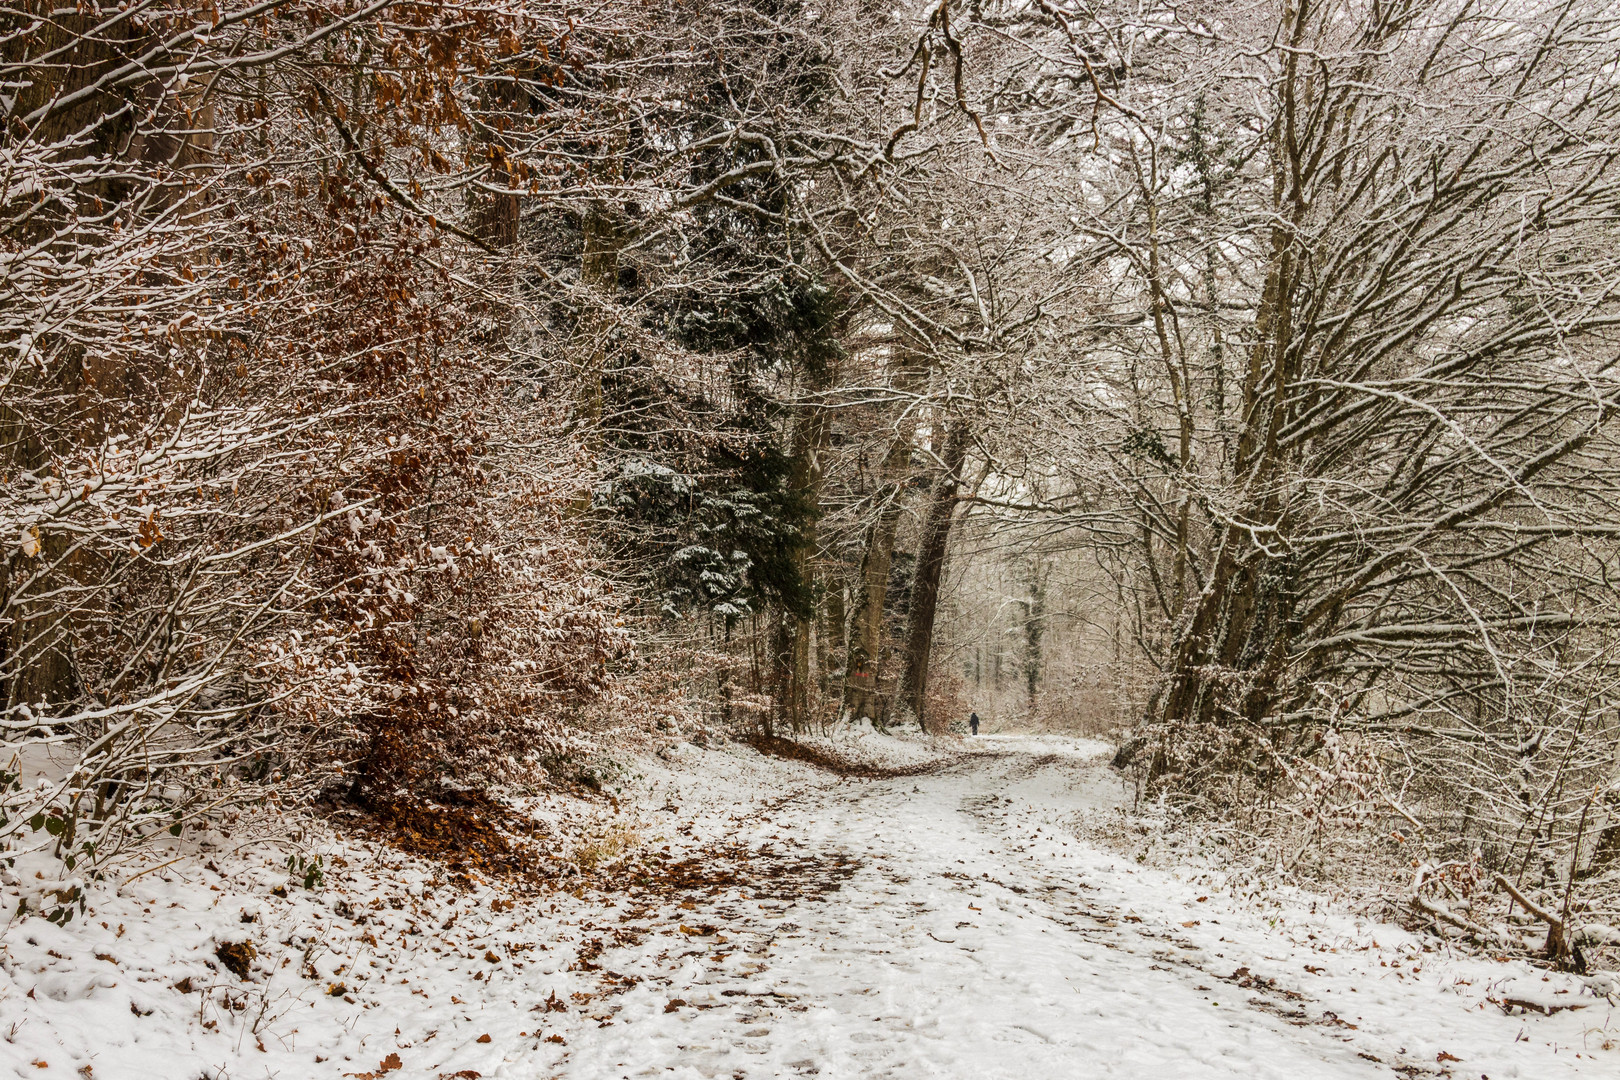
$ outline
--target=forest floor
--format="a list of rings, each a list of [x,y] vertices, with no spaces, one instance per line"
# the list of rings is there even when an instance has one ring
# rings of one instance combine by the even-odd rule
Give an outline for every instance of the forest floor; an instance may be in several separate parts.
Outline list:
[[[1254,892],[1210,864],[1157,869],[1079,837],[1102,816],[1120,820],[1123,791],[1099,742],[1039,736],[925,741],[851,739],[875,766],[844,776],[735,745],[706,750],[685,744],[628,765],[615,807],[541,800],[537,815],[601,814],[581,826],[605,853],[627,844],[653,856],[620,883],[518,896],[486,883],[455,889],[435,866],[372,843],[325,834],[308,840],[328,871],[321,889],[287,888],[286,846],[244,828],[95,888],[87,918],[61,929],[35,918],[9,924],[0,974],[0,1069],[25,1077],[160,1078],[631,1078],[1147,1078],[1514,1077],[1613,1076],[1620,1067],[1620,1021],[1602,983],[1460,952],[1294,889]]]

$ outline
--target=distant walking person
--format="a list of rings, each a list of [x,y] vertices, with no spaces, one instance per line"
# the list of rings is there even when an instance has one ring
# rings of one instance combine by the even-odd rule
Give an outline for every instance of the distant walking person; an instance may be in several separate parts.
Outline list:
[[[969,722],[972,735],[977,735],[980,721],[976,712],[971,712]]]

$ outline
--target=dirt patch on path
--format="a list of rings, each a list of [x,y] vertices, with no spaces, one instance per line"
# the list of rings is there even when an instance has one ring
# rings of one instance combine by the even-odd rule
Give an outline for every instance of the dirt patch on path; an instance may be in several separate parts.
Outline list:
[[[760,753],[789,760],[799,761],[846,778],[885,779],[922,775],[940,771],[956,763],[954,758],[943,757],[932,761],[896,766],[880,766],[839,755],[824,748],[806,745],[783,737],[755,735],[747,742]]]

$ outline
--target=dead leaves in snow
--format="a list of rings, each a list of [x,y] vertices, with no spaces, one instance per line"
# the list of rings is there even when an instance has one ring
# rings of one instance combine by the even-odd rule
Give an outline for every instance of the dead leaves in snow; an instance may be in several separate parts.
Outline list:
[[[715,935],[718,931],[718,927],[711,924],[703,924],[697,927],[689,926],[685,924],[680,924],[678,929],[681,934],[692,936],[710,936]]]
[[[355,1080],[379,1080],[386,1074],[403,1068],[402,1060],[397,1053],[391,1053],[379,1063],[375,1071],[358,1073],[349,1073],[343,1074]]]
[[[445,863],[457,883],[466,883],[474,873],[505,880],[516,887],[531,888],[543,879],[555,877],[555,865],[539,845],[544,830],[537,821],[479,792],[440,791],[436,798],[395,799],[372,796],[362,808],[370,817],[371,833],[399,850]]]
[[[246,981],[250,978],[252,961],[258,956],[255,946],[249,941],[221,943],[215,950],[215,954],[226,968],[240,979]]]

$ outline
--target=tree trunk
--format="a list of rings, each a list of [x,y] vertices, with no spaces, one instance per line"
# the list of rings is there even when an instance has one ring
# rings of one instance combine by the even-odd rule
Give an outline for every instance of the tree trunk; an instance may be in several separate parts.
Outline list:
[[[894,547],[901,510],[900,500],[910,475],[916,418],[906,399],[915,391],[927,368],[918,356],[908,351],[896,372],[893,387],[902,397],[904,411],[897,422],[881,468],[881,486],[875,497],[877,515],[866,532],[859,585],[849,622],[843,707],[850,717],[864,717],[881,724],[887,721],[887,704],[879,690],[885,640],[885,611]]]
[[[198,189],[174,178],[199,163],[200,152],[212,147],[213,106],[205,91],[212,81],[203,78],[171,102],[153,81],[94,92],[68,107],[52,109],[26,136],[34,145],[58,145],[60,158],[127,162],[130,167],[108,170],[77,188],[78,212],[98,216],[107,212],[105,204],[126,204],[134,215],[154,215],[187,199],[194,202],[187,221],[201,221]],[[9,476],[20,470],[47,475],[55,458],[70,456],[132,426],[125,398],[139,393],[122,356],[93,352],[80,340],[48,330],[37,337],[36,350],[52,360],[37,374],[25,366],[8,378],[8,393],[0,403],[0,465]],[[14,555],[0,592],[0,698],[7,710],[26,704],[39,716],[54,714],[82,692],[75,652],[85,561],[69,532],[47,526],[34,530],[32,554]],[[102,25],[101,14],[30,2],[22,9],[42,20],[36,32],[10,36],[0,47],[0,63],[25,66],[32,56],[52,58],[31,67],[10,112],[18,117],[58,99],[71,99],[151,44],[151,35],[132,20]],[[26,248],[64,230],[68,219],[50,203],[41,203],[39,212],[24,215],[18,241]],[[175,104],[197,108],[181,121]],[[165,381],[172,371],[144,373]]]
[[[817,539],[814,513],[805,525],[791,555],[797,580],[804,583],[807,596],[799,610],[785,609],[780,613],[773,640],[775,696],[778,716],[793,732],[803,730],[810,718],[810,667],[811,641],[816,605],[812,590]],[[794,420],[792,466],[788,484],[808,505],[819,508],[823,477],[822,460],[831,434],[832,412],[820,403],[819,394],[833,384],[835,373],[828,362],[811,363],[808,392]],[[825,329],[836,340],[839,323]],[[819,349],[828,342],[814,342]]]
[[[906,669],[901,689],[903,701],[910,707],[920,726],[926,731],[925,703],[928,671],[939,589],[952,526],[954,522],[962,467],[966,456],[968,429],[965,421],[958,417],[948,425],[942,456],[943,468],[935,483],[927,506],[915,572],[906,639]]]
[[[581,370],[575,416],[576,422],[584,431],[592,455],[600,450],[604,406],[603,383],[610,342],[615,323],[608,311],[587,301],[580,313],[575,336]],[[586,214],[582,225],[583,241],[579,282],[606,301],[613,296],[617,288],[619,252],[623,242],[622,230],[604,205],[593,204]]]
[[[798,733],[806,729],[810,712],[809,677],[810,621],[792,612],[780,611],[775,630],[773,649],[775,664],[775,691],[777,717],[787,730]]]
[[[837,669],[840,655],[847,655],[847,639],[848,619],[845,607],[845,586],[835,579],[822,582],[824,600],[821,609],[821,620],[817,632],[817,685],[824,698],[831,698],[834,694],[832,673]],[[840,686],[836,692],[839,700],[842,699],[843,690]]]
[[[851,615],[843,706],[851,717],[864,717],[881,723],[887,715],[879,688],[888,582],[901,509],[900,499],[909,473],[915,422],[903,423],[891,441],[883,466],[884,484],[878,499],[878,515],[867,531],[859,588]]]
[[[1025,672],[1029,707],[1033,711],[1043,672],[1043,641],[1046,629],[1046,582],[1040,557],[1035,555],[1031,560],[1027,599],[1024,603],[1025,615],[1025,641],[1026,645]]]
[[[1263,493],[1218,536],[1217,554],[1207,585],[1192,602],[1192,612],[1174,646],[1159,717],[1171,723],[1210,724],[1220,717],[1260,719],[1274,701],[1295,627],[1297,590],[1293,560],[1254,543],[1255,527],[1270,528],[1278,538],[1290,534],[1287,507],[1274,482],[1284,465],[1278,436],[1287,419],[1299,362],[1288,347],[1293,335],[1293,301],[1300,261],[1295,240],[1304,209],[1294,204],[1289,224],[1273,227],[1266,281],[1258,311],[1242,397],[1242,424],[1234,458],[1234,474],[1249,490]]]
[[[843,705],[850,717],[863,717],[881,723],[886,713],[878,685],[883,640],[885,606],[894,545],[900,513],[900,483],[890,484],[877,520],[868,531],[866,548],[862,560],[860,585],[851,619]]]

